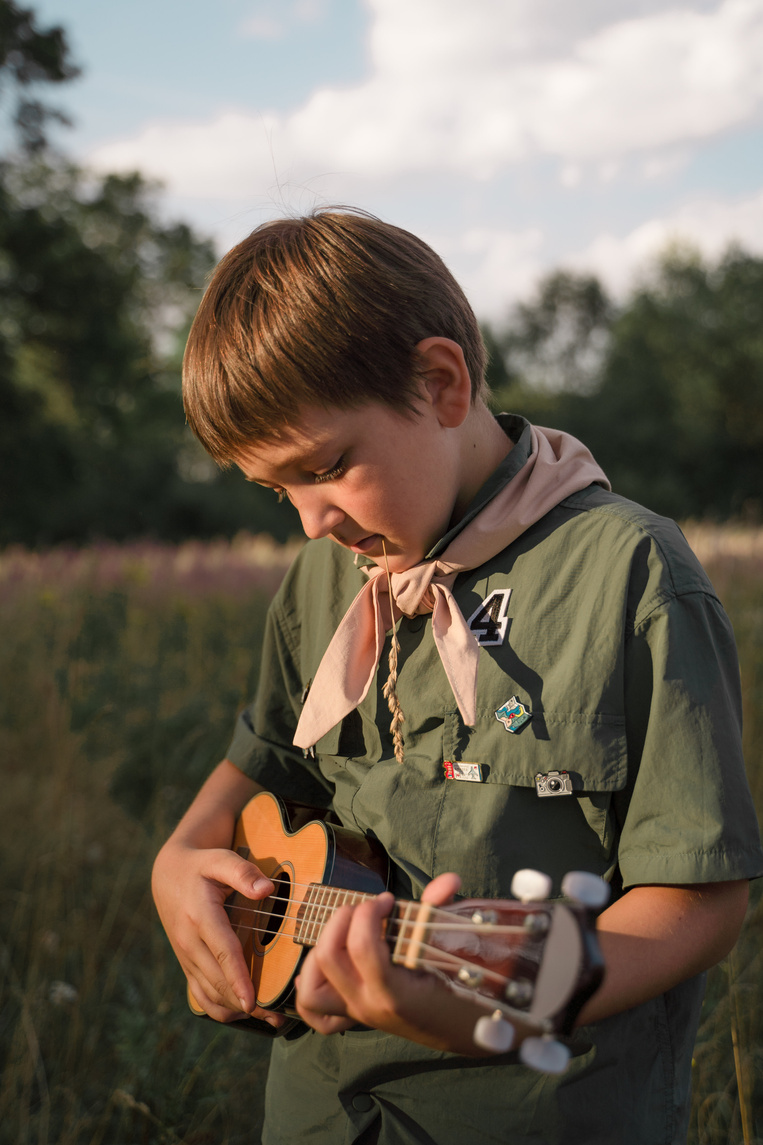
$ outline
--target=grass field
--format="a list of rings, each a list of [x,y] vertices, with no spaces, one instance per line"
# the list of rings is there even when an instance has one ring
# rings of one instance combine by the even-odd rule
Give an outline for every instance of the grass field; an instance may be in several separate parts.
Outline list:
[[[14,550],[0,555],[0,757],[2,769],[2,878],[0,882],[0,1145],[245,1145],[257,1141],[266,1043],[253,1036],[190,1017],[179,971],[156,919],[147,887],[154,852],[205,774],[225,750],[233,714],[251,694],[266,604],[292,554],[257,538],[215,545],[105,547],[37,555]],[[695,1055],[691,1145],[747,1145],[763,1141],[763,905],[756,887],[743,935],[732,957],[712,972]],[[757,807],[763,813],[763,532],[694,526],[686,530],[732,616],[739,644],[743,678],[748,769]]]

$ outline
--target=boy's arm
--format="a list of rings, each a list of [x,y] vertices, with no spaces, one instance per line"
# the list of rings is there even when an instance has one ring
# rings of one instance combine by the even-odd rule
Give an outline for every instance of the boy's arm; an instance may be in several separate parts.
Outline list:
[[[636,1005],[715,965],[731,950],[741,930],[749,895],[749,885],[747,879],[687,886],[641,886],[632,888],[602,913],[598,920],[597,930],[606,968],[605,981],[584,1007],[578,1019],[578,1025],[595,1022]]]
[[[359,1022],[438,1049],[485,1057],[473,1040],[474,1024],[482,1012],[469,1001],[453,995],[444,984],[427,975],[418,975],[392,964],[381,930],[387,895],[378,900],[336,913],[306,962],[300,976],[297,1007],[304,1020],[324,1034]],[[599,917],[599,935],[607,969],[604,984],[581,1011],[577,1025],[602,1020],[657,995],[718,962],[733,946],[742,924],[748,896],[747,880],[690,887],[650,886],[633,888]],[[442,876],[429,885],[423,897],[442,906],[455,887],[443,881],[455,876]]]
[[[239,941],[230,927],[223,903],[233,889],[253,899],[261,899],[273,892],[273,884],[252,864],[229,849],[240,809],[262,788],[226,759],[212,772],[176,828],[156,857],[152,878],[153,896],[163,925],[197,1002],[215,1020],[228,1021],[241,1016],[242,1010],[280,1025],[283,1019],[255,1008],[255,994]]]

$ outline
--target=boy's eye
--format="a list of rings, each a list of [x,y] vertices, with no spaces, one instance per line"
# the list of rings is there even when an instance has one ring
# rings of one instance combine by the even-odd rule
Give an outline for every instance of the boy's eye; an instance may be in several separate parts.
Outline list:
[[[342,476],[346,468],[345,458],[342,456],[332,468],[324,472],[313,474],[314,483],[318,484],[327,481],[334,480]]]

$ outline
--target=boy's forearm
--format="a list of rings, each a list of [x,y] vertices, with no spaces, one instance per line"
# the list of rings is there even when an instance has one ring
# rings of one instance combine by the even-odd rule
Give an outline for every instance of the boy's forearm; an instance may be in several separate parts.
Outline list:
[[[247,776],[226,759],[219,764],[204,783],[173,833],[172,838],[185,844],[200,848],[229,847],[232,839],[235,822],[242,808],[262,787]]]
[[[605,983],[581,1010],[577,1024],[582,1025],[602,1020],[658,995],[719,962],[734,945],[743,921],[748,898],[748,882],[739,881],[691,886],[646,886],[633,888],[599,916],[598,935],[606,966]]]

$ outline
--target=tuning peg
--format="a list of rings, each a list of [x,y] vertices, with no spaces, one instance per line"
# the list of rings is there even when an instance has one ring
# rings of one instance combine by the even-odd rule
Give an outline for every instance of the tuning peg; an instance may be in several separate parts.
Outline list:
[[[533,869],[520,869],[514,873],[511,884],[511,892],[514,897],[523,903],[544,901],[549,897],[552,887],[552,879],[544,873]]]
[[[570,871],[563,878],[561,888],[564,896],[578,903],[591,909],[597,909],[604,906],[610,897],[610,887],[603,879],[589,872],[583,871]]]
[[[571,1054],[568,1047],[548,1036],[526,1038],[522,1043],[519,1049],[520,1060],[526,1065],[540,1072],[551,1074],[561,1074],[566,1070]]]
[[[512,1046],[514,1039],[514,1027],[503,1018],[501,1011],[496,1009],[490,1016],[485,1015],[478,1020],[475,1026],[473,1036],[475,1044],[490,1052],[498,1054],[507,1052]]]

